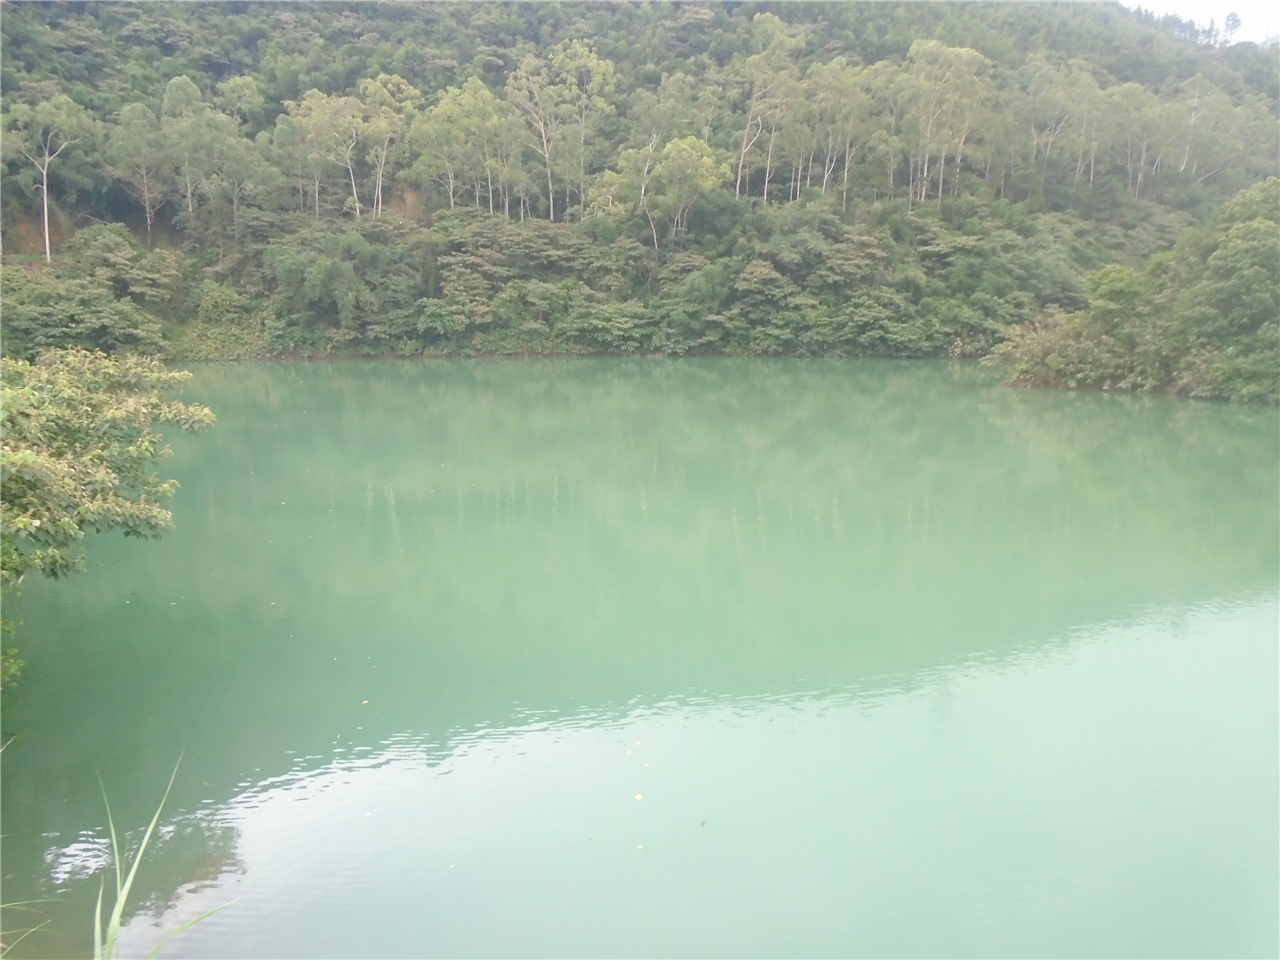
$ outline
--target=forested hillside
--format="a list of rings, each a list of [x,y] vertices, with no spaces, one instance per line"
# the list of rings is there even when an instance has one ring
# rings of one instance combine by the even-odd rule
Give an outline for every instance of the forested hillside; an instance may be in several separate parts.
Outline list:
[[[328,354],[574,353],[985,356],[997,348],[1022,382],[1274,399],[1276,392],[1276,190],[1258,185],[1277,173],[1277,48],[1222,44],[1173,19],[1158,21],[1111,4],[473,4],[4,4],[2,38],[5,353],[26,357],[47,346],[84,346],[201,358]],[[1112,338],[1119,359],[1082,358],[1078,346],[1123,283],[1139,312],[1121,306],[1124,322],[1178,315],[1176,334],[1145,332],[1151,375],[1131,370],[1135,339]],[[1176,304],[1158,298],[1210,282],[1237,284],[1211,310],[1189,292]],[[1232,256],[1248,260],[1247,280],[1233,279]]]

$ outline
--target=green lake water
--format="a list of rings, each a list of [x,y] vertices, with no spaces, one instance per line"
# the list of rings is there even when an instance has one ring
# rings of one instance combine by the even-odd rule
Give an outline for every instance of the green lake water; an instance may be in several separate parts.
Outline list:
[[[130,955],[145,954],[167,929],[235,897],[239,901],[168,943],[167,957],[656,956],[1276,956],[1280,951],[1280,558],[1280,417],[1275,409],[1004,389],[973,367],[939,363],[587,360],[199,366],[185,394],[219,415],[209,435],[173,437],[176,529],[160,541],[90,540],[88,572],[58,583],[30,579],[10,608],[27,668],[4,704],[3,900],[48,898],[48,923],[12,956],[86,956],[99,880],[108,861],[99,770],[117,822],[137,842],[180,753],[183,757],[154,852],[145,859],[124,940]],[[32,917],[5,910],[9,928]]]

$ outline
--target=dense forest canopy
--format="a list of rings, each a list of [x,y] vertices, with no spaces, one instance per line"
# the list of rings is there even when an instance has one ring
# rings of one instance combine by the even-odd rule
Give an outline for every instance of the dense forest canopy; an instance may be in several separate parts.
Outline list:
[[[1277,172],[1278,49],[1223,43],[1174,18],[1158,19],[1111,4],[4,4],[2,87],[6,353],[29,357],[44,346],[167,351],[181,357],[290,353],[743,352],[800,355],[985,356],[1013,334],[1091,312],[1103,270],[1125,269],[1138,286],[1163,284],[1153,256],[1210,227],[1215,210]],[[1274,396],[1274,315],[1168,340],[1163,376],[1136,380],[1108,372],[1081,385],[1178,389],[1207,396]],[[1249,365],[1212,365],[1248,337]],[[1217,374],[1180,375],[1193,352]]]

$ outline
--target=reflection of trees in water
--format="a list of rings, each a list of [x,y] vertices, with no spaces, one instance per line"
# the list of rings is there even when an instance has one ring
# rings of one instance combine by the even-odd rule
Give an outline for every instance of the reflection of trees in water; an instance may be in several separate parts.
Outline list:
[[[216,814],[185,817],[167,824],[157,849],[157,870],[162,869],[176,890],[168,895],[161,895],[167,884],[148,894],[145,899],[145,910],[158,918],[184,891],[194,893],[214,884],[227,874],[243,872],[243,864],[236,854],[238,831],[234,824],[217,819]]]
[[[424,756],[447,755],[470,733],[550,717],[617,717],[672,697],[749,698],[783,694],[800,677],[804,691],[879,682],[979,656],[1005,657],[1086,623],[1275,585],[1277,412],[1146,398],[1031,394],[982,384],[975,368],[934,363],[701,361],[455,362],[202,367],[187,393],[219,410],[219,428],[193,445],[175,437],[176,536],[127,557],[128,584],[105,573],[60,586],[64,599],[42,610],[46,684],[77,709],[62,722],[29,699],[23,707],[24,748],[57,777],[9,774],[5,801],[37,813],[29,831],[73,835],[101,818],[93,765],[108,755],[122,785],[161,781],[154,760],[188,746],[189,772],[174,787],[175,810],[225,803],[267,779],[318,770],[360,750],[382,753],[402,735]],[[237,868],[234,828],[194,815],[158,848],[148,910],[165,906],[177,891]],[[6,863],[40,868],[47,841],[5,840]],[[83,631],[80,609],[93,611],[93,641],[59,656],[61,639]],[[123,796],[117,822],[146,822],[145,797],[130,812]]]
[[[1277,527],[1276,465],[1280,458],[1276,411],[1248,405],[1173,401],[1161,398],[1093,394],[1040,394],[1018,390],[1000,403],[983,403],[983,410],[1012,447],[1023,449],[1036,471],[1027,475],[1046,488],[1069,482],[1074,502],[1056,506],[1060,512],[1073,505],[1077,514],[1091,514],[1108,524],[1115,536],[1144,541],[1154,555],[1160,542],[1196,561],[1198,570],[1224,572],[1230,579],[1244,575],[1257,587],[1275,580],[1275,553],[1261,532]]]
[[[377,745],[334,760],[317,754],[296,759],[290,772],[267,777],[204,812],[182,816],[161,828],[161,840],[150,867],[148,893],[135,911],[134,927],[145,917],[161,932],[232,895],[225,881],[233,874],[245,875],[246,866],[237,849],[247,824],[257,817],[255,850],[259,865],[270,849],[261,847],[265,831],[296,832],[299,827],[278,820],[283,808],[339,789],[363,776],[377,777],[380,770],[451,774],[456,761],[472,756],[524,753],[529,737],[561,740],[578,732],[614,736],[620,745],[629,746],[635,735],[629,731],[658,725],[690,730],[703,722],[722,723],[725,718],[817,716],[843,710],[865,715],[906,699],[923,697],[928,722],[938,732],[949,729],[956,706],[956,688],[972,680],[1008,672],[1033,671],[1071,661],[1083,648],[1199,632],[1222,619],[1264,617],[1276,609],[1277,598],[1273,590],[1244,593],[1209,603],[1134,611],[1131,616],[955,661],[861,679],[851,684],[803,684],[794,689],[754,695],[725,695],[709,692],[636,696],[628,701],[575,710],[516,708],[475,718],[472,725],[433,732],[407,730],[394,733]],[[81,843],[74,854],[88,868],[62,881],[64,886],[110,867],[107,858],[94,859],[89,844]],[[105,852],[107,841],[85,834],[95,850]],[[217,892],[201,898],[196,895],[216,888]]]

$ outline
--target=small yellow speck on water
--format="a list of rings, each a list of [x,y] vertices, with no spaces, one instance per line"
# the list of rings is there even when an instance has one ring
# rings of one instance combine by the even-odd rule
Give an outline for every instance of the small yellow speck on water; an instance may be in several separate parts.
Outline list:
[[[639,801],[643,799],[643,797],[640,793],[634,796],[636,800]]]
[[[638,850],[643,848],[643,845],[639,844],[638,843],[637,848]]]
[[[449,867],[449,869],[453,869],[455,865],[451,864]]]
[[[369,702],[368,700],[364,700],[363,702],[362,700],[362,705],[364,704],[368,704]]]
[[[630,756],[631,755],[631,751],[629,748],[626,752],[626,755]]]
[[[636,746],[640,746],[643,744],[639,741],[636,741],[635,744]]]
[[[647,763],[644,764],[645,767],[649,767],[650,765]]]

